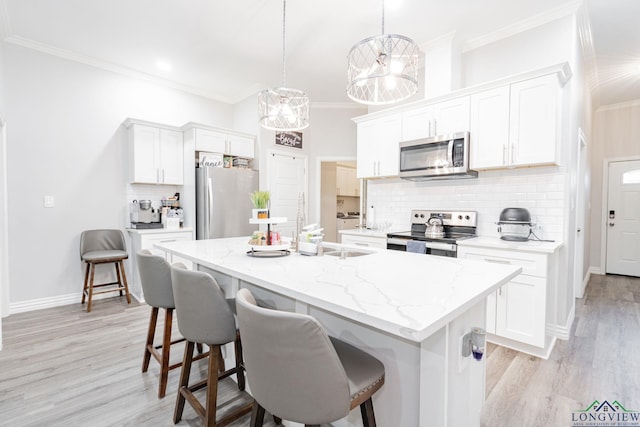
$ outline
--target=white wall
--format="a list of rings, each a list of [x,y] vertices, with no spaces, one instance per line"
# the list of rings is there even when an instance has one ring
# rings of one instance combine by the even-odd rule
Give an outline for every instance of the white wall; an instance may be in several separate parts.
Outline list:
[[[9,256],[11,304],[46,298],[56,298],[77,294],[79,302],[82,285],[81,264],[79,258],[79,236],[82,230],[96,228],[125,228],[128,155],[125,129],[121,124],[128,116],[178,126],[191,121],[232,128],[233,109],[230,105],[213,101],[13,45],[5,45],[4,75],[8,146],[9,240],[10,252]],[[43,209],[43,195],[54,195],[55,209]]]
[[[2,330],[2,317],[6,316],[10,313],[8,309],[9,299],[8,266],[8,252],[7,235],[8,231],[7,218],[6,170],[7,165],[6,158],[6,138],[4,118],[5,114],[4,101],[5,96],[4,87],[4,66],[4,46],[0,42],[0,133],[0,173],[0,351],[3,347]]]
[[[495,42],[464,53],[462,71],[463,87],[472,86],[500,78],[533,70],[571,60],[572,41],[574,29],[572,21],[572,17],[568,16]]]
[[[603,275],[605,268],[601,260],[601,254],[604,249],[604,244],[601,237],[601,227],[604,220],[602,216],[603,203],[606,205],[606,200],[603,201],[603,178],[607,171],[603,169],[603,160],[609,159],[640,158],[640,100],[629,103],[602,107],[597,110],[594,116],[593,135],[593,150],[591,166],[592,172],[591,203],[591,247],[590,260],[592,268]]]

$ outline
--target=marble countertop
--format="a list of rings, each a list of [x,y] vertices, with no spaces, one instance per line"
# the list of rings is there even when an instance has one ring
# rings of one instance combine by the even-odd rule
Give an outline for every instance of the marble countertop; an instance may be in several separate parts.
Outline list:
[[[457,242],[458,246],[478,247],[513,250],[526,252],[549,253],[553,253],[561,247],[562,247],[563,243],[558,241],[552,242],[547,242],[531,240],[522,242],[501,240],[499,237],[475,237],[475,238],[460,240]]]
[[[359,228],[354,229],[340,230],[339,231],[340,234],[344,234],[360,236],[364,236],[384,238],[386,239],[388,233],[393,232],[398,230],[389,229],[387,230],[367,229]]]
[[[194,227],[182,227],[180,228],[170,229],[166,228],[146,229],[135,229],[129,228],[125,229],[130,233],[141,234],[159,234],[163,233],[184,232],[192,232]]]
[[[295,253],[281,258],[255,258],[247,256],[248,237],[187,241],[156,244],[155,247],[228,275],[355,321],[416,342],[421,342],[521,272],[520,267],[386,250],[378,250],[364,256],[341,259],[335,256],[306,256]]]

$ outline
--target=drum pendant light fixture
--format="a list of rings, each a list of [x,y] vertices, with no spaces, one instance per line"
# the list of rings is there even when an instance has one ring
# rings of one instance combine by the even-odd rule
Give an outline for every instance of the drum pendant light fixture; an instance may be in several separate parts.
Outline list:
[[[389,34],[384,34],[384,0],[382,0],[382,34],[364,39],[352,47],[348,55],[348,74],[347,95],[353,100],[360,103],[372,105],[381,105],[394,103],[409,98],[417,92],[418,82],[419,48],[410,38],[401,35]]]
[[[305,129],[309,124],[309,99],[303,91],[296,89],[286,87],[285,23],[286,17],[286,0],[283,0],[283,32],[282,47],[283,57],[282,61],[283,71],[282,87],[268,89],[261,91],[258,95],[258,105],[260,121],[261,126],[268,129],[282,131],[293,131]]]

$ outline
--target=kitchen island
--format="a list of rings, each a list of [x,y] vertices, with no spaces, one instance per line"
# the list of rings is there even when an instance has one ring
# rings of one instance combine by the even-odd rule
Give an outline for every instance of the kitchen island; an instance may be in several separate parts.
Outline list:
[[[376,416],[379,426],[478,426],[484,395],[484,363],[460,356],[461,337],[474,326],[485,327],[485,297],[520,273],[522,268],[458,259],[384,250],[368,250],[368,254],[343,258],[331,254],[309,257],[294,253],[289,256],[277,258],[255,258],[247,256],[248,238],[235,238],[178,242],[157,244],[156,248],[192,261],[198,268],[214,275],[228,296],[234,296],[239,288],[246,287],[252,290],[261,304],[280,309],[305,313],[316,317],[330,334],[370,352],[384,363],[386,371],[385,386],[373,397]],[[333,424],[337,426],[361,425],[359,411],[352,411],[348,417]]]

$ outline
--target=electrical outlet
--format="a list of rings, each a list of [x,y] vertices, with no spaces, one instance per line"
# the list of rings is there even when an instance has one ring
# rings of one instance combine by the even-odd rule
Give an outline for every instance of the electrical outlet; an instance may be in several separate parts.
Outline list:
[[[49,195],[45,195],[44,198],[44,207],[47,208],[52,208],[55,206],[54,197],[55,196]]]

